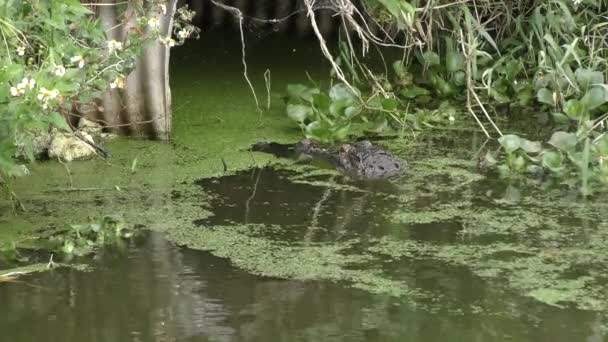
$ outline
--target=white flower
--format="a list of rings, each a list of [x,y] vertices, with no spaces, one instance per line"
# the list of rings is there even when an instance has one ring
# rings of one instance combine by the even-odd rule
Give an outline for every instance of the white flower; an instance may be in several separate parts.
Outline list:
[[[148,26],[154,29],[155,29],[159,28],[160,24],[160,22],[157,17],[153,17],[148,20]]]
[[[119,42],[114,39],[113,39],[107,42],[109,53],[113,53],[115,51],[120,51],[123,49],[123,45],[122,42]]]
[[[455,121],[455,117],[451,115],[450,115],[448,119],[450,122],[451,123],[453,123]]]
[[[178,32],[178,37],[181,39],[185,39],[189,37],[191,32],[190,31],[186,29],[183,29]]]
[[[65,67],[62,65],[57,65],[55,68],[54,74],[59,77],[63,77],[65,75],[66,71]]]
[[[57,89],[49,90],[43,87],[42,86],[39,93],[37,96],[38,100],[43,101],[46,105],[49,100],[52,100],[58,98],[60,94],[58,90]]]
[[[24,56],[25,52],[25,48],[24,46],[21,46],[17,47],[16,51],[19,56]]]
[[[159,40],[162,45],[166,45],[170,47],[176,46],[175,45],[175,40],[168,36],[169,37],[164,38],[160,37]]]
[[[118,88],[123,89],[124,87],[124,77],[120,76],[119,76],[111,83],[110,84],[110,88],[113,89]]]
[[[165,15],[167,14],[167,8],[165,4],[161,4],[160,6],[162,14]]]
[[[71,56],[70,61],[73,63],[78,63],[78,67],[81,68],[83,68],[85,64],[85,62],[84,58],[80,55],[76,55],[72,57]]]
[[[24,89],[16,87],[10,87],[10,92],[13,97],[21,96],[22,95],[25,93]]]
[[[25,89],[27,88],[32,89],[35,87],[36,81],[33,79],[29,79],[26,77],[27,78],[23,78],[21,82],[16,86],[20,89],[26,90]]]
[[[574,6],[577,6],[581,4],[582,2],[582,0],[572,0],[574,4]]]

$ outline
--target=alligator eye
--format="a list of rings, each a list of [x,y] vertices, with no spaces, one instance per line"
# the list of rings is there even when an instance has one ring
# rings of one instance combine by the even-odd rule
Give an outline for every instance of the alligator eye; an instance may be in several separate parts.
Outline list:
[[[400,165],[396,163],[394,164],[396,169],[399,169],[400,167]]]

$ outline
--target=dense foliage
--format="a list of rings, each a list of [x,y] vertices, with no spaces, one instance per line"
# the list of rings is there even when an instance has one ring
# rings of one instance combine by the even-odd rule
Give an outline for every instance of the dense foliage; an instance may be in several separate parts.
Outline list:
[[[134,68],[136,60],[148,44],[157,40],[168,46],[180,44],[196,30],[189,22],[194,14],[186,8],[178,10],[174,31],[176,38],[160,36],[158,17],[167,11],[165,1],[155,2],[145,8],[140,2],[118,3],[124,13],[118,26],[125,34],[121,41],[107,38],[106,32],[92,10],[76,0],[51,1],[47,0],[0,0],[0,30],[2,41],[0,48],[0,168],[0,184],[5,186],[12,176],[17,176],[27,173],[27,169],[15,162],[14,156],[18,147],[28,159],[33,159],[33,146],[37,131],[46,131],[53,127],[69,131],[65,118],[73,114],[73,106],[90,102],[110,88],[124,88],[127,74]]]
[[[356,90],[359,104],[349,103],[349,107],[358,110],[336,110],[314,92],[308,91],[309,99],[294,100],[292,87],[287,113],[300,124],[308,137],[329,141],[344,139],[357,130],[351,130],[356,122],[369,122],[367,114],[374,112],[376,129],[404,126],[415,129],[423,127],[425,108],[440,108],[451,112],[439,116],[448,125],[458,117],[453,107],[465,108],[489,136],[498,138],[504,152],[504,159],[488,153],[487,165],[499,161],[501,174],[509,177],[546,172],[559,176],[571,185],[580,185],[584,193],[608,184],[608,171],[604,161],[608,156],[607,139],[601,130],[608,115],[608,85],[606,81],[608,54],[608,2],[601,0],[496,1],[486,0],[471,2],[437,1],[367,0],[364,4],[380,25],[388,30],[396,40],[387,39],[386,43],[405,42],[404,56],[383,72],[373,72],[360,62],[352,52],[354,46],[341,43],[335,62],[348,72],[348,80]],[[531,141],[515,135],[504,135],[492,118],[506,107],[510,113],[525,113],[525,120],[548,128],[550,133],[544,142]],[[385,119],[398,125],[382,125]]]

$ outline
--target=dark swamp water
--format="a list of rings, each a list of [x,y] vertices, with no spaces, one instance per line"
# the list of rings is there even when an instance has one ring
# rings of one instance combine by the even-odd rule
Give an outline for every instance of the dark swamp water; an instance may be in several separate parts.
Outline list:
[[[18,282],[0,282],[0,341],[507,341],[608,341],[608,277],[608,226],[605,197],[585,202],[562,187],[531,181],[527,184],[511,183],[476,171],[475,153],[483,145],[479,133],[468,131],[419,137],[414,145],[407,138],[378,142],[409,162],[408,173],[387,181],[366,182],[353,180],[323,168],[281,162],[266,166],[264,155],[240,152],[259,139],[296,140],[300,133],[287,123],[255,131],[255,120],[235,124],[231,120],[252,118],[249,93],[238,68],[240,57],[221,51],[191,67],[175,67],[176,137],[175,146],[151,146],[146,142],[116,142],[114,163],[130,169],[133,155],[138,155],[142,171],[117,175],[105,164],[84,163],[74,165],[74,183],[85,184],[90,171],[123,181],[120,194],[73,192],[56,203],[47,197],[23,195],[27,206],[42,213],[31,220],[45,222],[45,215],[70,222],[78,213],[67,209],[95,207],[113,211],[141,209],[136,202],[151,203],[147,209],[167,219],[162,228],[136,238],[127,249],[108,248],[83,261],[92,266],[87,271],[65,268],[22,276]],[[293,53],[281,42],[273,49],[252,47],[252,73],[263,74],[267,60],[280,60],[272,81],[282,87],[273,96],[277,103],[285,84],[305,78],[291,75],[293,68],[310,64],[312,54],[270,59],[275,53]],[[38,166],[46,173],[31,181],[43,188],[64,186],[63,166],[49,163]],[[222,168],[217,154],[242,170],[221,177],[211,167]],[[182,222],[171,216],[187,206],[188,215]],[[277,104],[269,123],[285,117]],[[191,62],[199,57],[186,55],[180,60]],[[218,59],[231,65],[218,69]],[[200,75],[217,82],[209,85]],[[312,73],[321,68],[314,63]]]

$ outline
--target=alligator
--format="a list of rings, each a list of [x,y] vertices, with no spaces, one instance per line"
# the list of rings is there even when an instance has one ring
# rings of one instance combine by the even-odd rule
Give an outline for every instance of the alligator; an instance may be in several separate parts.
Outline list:
[[[321,144],[311,139],[305,139],[295,144],[281,144],[264,142],[260,142],[253,145],[252,150],[262,152],[271,153],[280,157],[291,157],[300,160],[316,160],[328,163],[339,171],[352,177],[366,179],[375,179],[392,177],[401,173],[406,165],[405,161],[399,159],[383,148],[374,145],[368,140],[359,141],[351,144],[347,143],[337,146]]]

